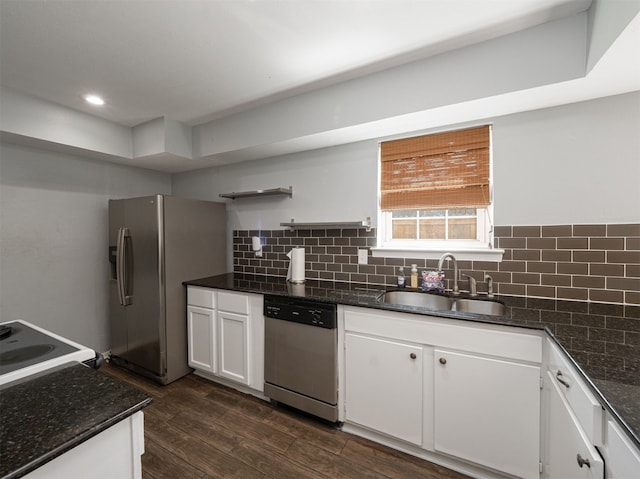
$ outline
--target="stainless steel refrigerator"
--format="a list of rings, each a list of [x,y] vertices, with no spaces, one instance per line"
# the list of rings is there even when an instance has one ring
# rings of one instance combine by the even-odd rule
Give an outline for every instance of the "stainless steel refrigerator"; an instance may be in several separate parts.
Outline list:
[[[182,281],[214,275],[226,272],[226,215],[224,203],[191,200],[164,195],[109,201],[110,320],[111,340],[111,361],[165,385],[190,372],[187,355],[186,290]]]

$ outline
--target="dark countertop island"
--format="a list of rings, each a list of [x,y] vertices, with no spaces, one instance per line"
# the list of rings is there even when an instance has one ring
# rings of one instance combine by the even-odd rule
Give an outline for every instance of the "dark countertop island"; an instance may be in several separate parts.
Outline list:
[[[183,284],[241,292],[298,297],[339,304],[382,309],[435,316],[543,330],[565,351],[600,401],[618,421],[633,441],[640,447],[640,306],[625,305],[503,296],[495,296],[506,305],[504,316],[498,317],[446,311],[435,311],[417,307],[384,304],[377,299],[385,290],[394,289],[378,285],[309,280],[302,284],[290,284],[282,277],[236,273],[229,273],[220,275],[188,281]]]
[[[0,409],[2,413],[0,424],[0,477],[5,479],[21,477],[50,461],[149,405],[152,399],[142,392],[101,372],[79,363],[68,363],[59,367],[3,385],[0,389]]]

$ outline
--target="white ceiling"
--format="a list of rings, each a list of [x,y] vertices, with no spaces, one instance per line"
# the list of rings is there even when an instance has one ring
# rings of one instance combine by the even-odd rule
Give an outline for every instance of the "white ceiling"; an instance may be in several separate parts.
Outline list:
[[[593,0],[0,0],[0,84],[9,89],[128,127],[165,117],[193,127],[231,118],[235,113],[257,114],[258,108],[284,99],[478,43],[588,10]],[[636,16],[598,60],[594,68],[581,78],[406,114],[298,138],[293,133],[288,139],[191,159],[169,154],[138,158],[110,157],[112,161],[170,172],[176,172],[418,130],[640,90],[640,13]],[[82,97],[89,92],[103,96],[107,103],[100,108],[87,104]],[[640,0],[628,0],[632,3],[608,4],[615,9],[640,10]],[[18,142],[29,140],[14,134]]]
[[[0,83],[27,94],[129,126],[164,116],[193,125],[258,105],[525,28],[588,9],[590,0],[0,0]],[[108,104],[99,109],[85,104],[81,96],[90,92],[102,95]]]

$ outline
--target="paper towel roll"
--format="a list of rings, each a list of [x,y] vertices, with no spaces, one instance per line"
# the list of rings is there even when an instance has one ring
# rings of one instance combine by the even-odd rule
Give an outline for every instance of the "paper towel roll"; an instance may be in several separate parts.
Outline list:
[[[255,254],[256,257],[261,257],[262,255],[262,246],[259,237],[253,236],[252,239],[252,250]]]
[[[293,248],[287,255],[290,259],[290,263],[288,269],[287,280],[293,283],[303,283],[305,280],[305,248]]]

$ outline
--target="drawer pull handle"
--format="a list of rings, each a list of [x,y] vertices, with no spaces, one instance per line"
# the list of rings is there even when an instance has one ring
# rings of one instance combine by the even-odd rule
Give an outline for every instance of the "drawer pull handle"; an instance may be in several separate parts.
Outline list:
[[[415,353],[411,353],[410,356],[411,359],[416,359],[417,357]]]
[[[567,388],[570,388],[570,384],[565,380],[563,379],[563,375],[561,371],[559,370],[558,369],[556,376],[557,379],[559,383],[563,385]]]
[[[440,364],[445,365],[447,361],[446,360],[445,358],[441,357],[439,360]]]
[[[588,458],[583,458],[578,452],[577,457],[577,462],[580,468],[581,468],[586,465],[589,469],[591,467],[590,462]]]

